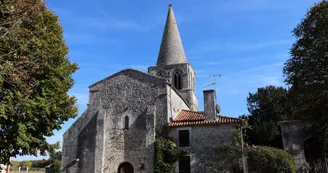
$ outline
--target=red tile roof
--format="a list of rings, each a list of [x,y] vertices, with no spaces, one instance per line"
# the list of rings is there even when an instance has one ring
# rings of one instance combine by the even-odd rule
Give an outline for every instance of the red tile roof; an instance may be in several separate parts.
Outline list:
[[[204,121],[205,119],[205,114],[203,112],[199,112],[186,110],[181,110],[183,111],[180,111],[178,115],[174,118],[174,121]]]
[[[211,125],[229,123],[242,123],[242,119],[236,118],[227,117],[223,116],[217,116],[216,119],[217,120],[205,121],[205,116],[204,112],[199,112],[187,110],[183,110],[179,112],[179,113],[173,120],[169,125],[170,127],[179,126],[199,125]]]

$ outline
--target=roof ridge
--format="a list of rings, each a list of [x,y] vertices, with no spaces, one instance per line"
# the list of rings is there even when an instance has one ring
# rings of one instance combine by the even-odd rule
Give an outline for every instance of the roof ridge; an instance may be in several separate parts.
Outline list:
[[[90,85],[89,88],[93,88],[91,87],[95,86],[100,83],[116,76],[126,71],[132,71],[144,74],[150,77],[157,78],[155,79],[164,80],[162,81],[166,82],[166,79],[158,76],[152,75],[148,73],[138,70],[131,68],[127,68],[122,70],[121,70],[106,77]]]
[[[201,125],[216,125],[227,124],[242,123],[242,119],[238,118],[229,117],[225,116],[217,115],[215,119],[211,120],[206,120],[205,114],[203,112],[181,109],[181,110],[176,117],[169,125],[171,127],[178,126],[182,126]]]
[[[216,115],[216,117],[230,118],[233,119],[242,119],[240,118],[232,117],[219,115]]]
[[[182,109],[182,111],[192,112],[197,113],[203,113],[201,114],[205,113],[200,111],[196,111],[190,110]]]
[[[191,120],[173,120],[173,122],[193,122],[200,121],[204,121],[204,119],[193,119]]]

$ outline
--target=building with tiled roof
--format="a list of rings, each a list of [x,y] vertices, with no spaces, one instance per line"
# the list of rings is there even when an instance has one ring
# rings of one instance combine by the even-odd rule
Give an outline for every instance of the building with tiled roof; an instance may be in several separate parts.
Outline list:
[[[242,123],[241,119],[217,115],[215,118],[215,120],[206,121],[205,114],[204,112],[193,111],[187,110],[181,110],[177,116],[170,122],[169,126],[172,127],[190,126],[201,125],[218,125],[236,123]]]
[[[198,99],[196,95],[195,71],[187,60],[171,4],[170,3],[156,65],[149,67],[147,73],[132,69],[124,69],[89,86],[89,100],[87,109],[64,134],[61,172],[82,173],[154,173],[155,150],[154,145],[156,132],[164,133],[173,139],[177,147],[188,150],[188,154],[180,158],[176,165],[176,173],[204,173],[213,163],[213,154],[214,147],[224,144],[232,139],[234,127],[241,127],[242,123],[241,119],[218,115],[215,92],[214,90],[207,90],[203,92],[204,106],[204,111],[198,111]]]

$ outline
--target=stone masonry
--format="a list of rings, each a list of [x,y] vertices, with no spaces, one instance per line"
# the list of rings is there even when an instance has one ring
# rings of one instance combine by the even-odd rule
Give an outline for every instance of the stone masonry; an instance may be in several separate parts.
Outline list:
[[[170,4],[168,13],[166,23],[160,48],[157,62],[156,66],[148,67],[148,73],[165,78],[171,83],[173,84],[174,73],[178,71],[181,75],[182,81],[182,89],[177,90],[182,97],[188,104],[191,109],[197,111],[198,109],[198,101],[196,95],[195,72],[191,66],[187,61],[184,51],[178,28],[175,18],[173,10],[172,5]]]
[[[190,138],[190,147],[180,147],[181,149],[185,149],[189,151],[189,154],[191,158],[191,173],[205,173],[207,168],[209,168],[213,163],[213,146],[221,145],[231,140],[233,134],[232,131],[232,124],[224,124],[226,125],[215,126],[211,125],[195,126],[189,126],[170,128],[169,136],[173,138],[175,143],[179,143],[178,132],[180,130],[185,130],[185,129],[189,130],[191,135]],[[176,173],[179,169],[178,163],[176,167]]]
[[[188,129],[190,145],[184,148],[189,150],[190,161],[185,168],[177,163],[176,173],[182,168],[186,169],[185,173],[204,173],[209,165],[213,164],[213,147],[231,140],[233,124],[241,124],[241,119],[218,116],[215,110],[215,94],[214,90],[206,91],[205,106],[205,112],[198,112],[198,101],[196,94],[195,72],[189,63],[187,62],[171,4],[170,5],[162,41],[156,66],[149,67],[147,74],[133,69],[125,69],[91,85],[89,89],[89,102],[86,110],[64,134],[61,172],[70,173],[154,173],[154,166],[155,150],[154,145],[156,132],[167,132],[167,126],[169,134],[177,144],[182,140],[179,135],[179,130]]]
[[[148,68],[148,72],[153,75],[165,78],[169,83],[173,83],[173,75],[176,70],[180,71],[182,75],[181,74],[182,82],[182,89],[178,90],[177,91],[187,103],[190,107],[193,110],[197,111],[198,109],[198,102],[195,92],[196,94],[195,77],[195,73],[190,64],[186,63],[184,64],[178,64],[163,66],[153,66]]]
[[[120,163],[127,161],[133,165],[135,172],[141,171],[149,173],[153,172],[155,129],[155,124],[160,125],[167,124],[169,115],[175,114],[183,109],[188,109],[185,103],[164,79],[131,69],[127,69],[111,76],[95,84],[90,86],[90,99],[88,108],[64,135],[63,156],[62,170],[65,171],[84,173],[97,172],[102,172],[107,173],[116,171]],[[124,129],[124,123],[125,117],[129,117],[129,129]],[[79,159],[78,163],[75,159]]]
[[[157,62],[157,66],[164,65],[187,63],[182,43],[179,32],[178,27],[176,23],[175,17],[171,3],[169,6],[169,10],[167,16],[166,24],[165,26],[159,53]]]
[[[302,172],[305,168],[307,163],[306,162],[304,150],[304,143],[307,137],[303,130],[306,124],[304,122],[300,121],[282,121],[284,122],[279,122],[279,126],[281,127],[283,142],[284,150],[286,151],[293,156],[294,160],[295,160],[297,172]]]

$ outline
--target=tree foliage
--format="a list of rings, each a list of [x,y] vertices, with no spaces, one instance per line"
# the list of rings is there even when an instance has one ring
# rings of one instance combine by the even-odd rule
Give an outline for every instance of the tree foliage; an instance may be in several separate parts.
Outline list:
[[[17,168],[22,164],[18,161],[11,161],[10,164],[11,167],[13,168]]]
[[[155,144],[155,173],[174,173],[175,167],[176,162],[178,161],[179,157],[187,153],[186,151],[178,149],[176,146],[176,144],[170,139],[165,138],[161,137],[156,137]]]
[[[62,152],[60,151],[56,151],[58,152],[54,152],[50,154],[50,157],[48,161],[51,163],[50,172],[53,173],[60,173],[61,162],[62,156]]]
[[[27,160],[29,161],[33,164],[32,165],[28,167],[39,168],[43,168],[51,163],[49,158],[48,160],[43,159],[41,160]],[[24,162],[27,162],[25,161],[13,161],[13,159],[10,163],[10,166],[13,168],[18,168],[20,166],[24,166]]]
[[[291,57],[285,64],[283,71],[286,78],[286,83],[290,85],[293,92],[292,99],[293,97],[293,104],[298,107],[295,114],[299,115],[299,119],[301,119],[311,123],[311,127],[309,131],[321,144],[322,154],[328,156],[328,100],[328,2],[325,0],[316,4],[307,12],[305,16],[293,31],[294,36],[296,37],[296,41],[293,45],[290,51]]]
[[[270,173],[296,173],[295,161],[294,160],[292,156],[285,151],[284,150],[270,147],[257,147],[253,149],[251,149],[248,153],[248,160],[249,170],[257,172]]]
[[[49,162],[51,161],[44,159],[40,160],[32,160],[33,165],[32,166],[32,167],[37,168],[43,168],[51,163]]]
[[[73,84],[73,80],[71,76],[77,69],[77,65],[70,62],[67,56],[68,49],[63,39],[62,28],[58,22],[58,18],[53,12],[48,9],[42,1],[38,0],[1,0],[0,3],[0,111],[0,160],[4,163],[9,163],[9,157],[20,155],[37,155],[38,151],[43,155],[46,151],[50,151],[57,147],[47,143],[45,137],[53,135],[53,130],[61,129],[61,125],[70,118],[77,116],[76,98],[66,94]]]
[[[51,168],[50,166],[51,173],[60,173],[61,161],[57,160],[54,160],[52,163]]]
[[[233,172],[242,172],[242,163],[243,149],[243,145],[240,128],[238,127],[237,129],[237,127],[233,129],[233,135],[232,140],[222,145],[215,146],[214,149],[213,156],[214,154],[214,164],[210,169],[209,171],[214,173],[218,173],[225,172],[233,170]]]
[[[33,161],[27,160],[23,162],[23,166],[26,167],[30,167],[28,168],[32,167],[33,163],[31,162]]]
[[[292,108],[293,108],[290,104],[288,97],[288,90],[282,87],[269,86],[262,88],[258,88],[257,93],[250,93],[247,99],[247,103],[249,115],[240,118],[246,118],[251,128],[247,129],[247,133],[248,139],[251,144],[272,146],[282,148],[282,139],[280,129],[277,124],[278,122],[283,120],[292,119]]]

